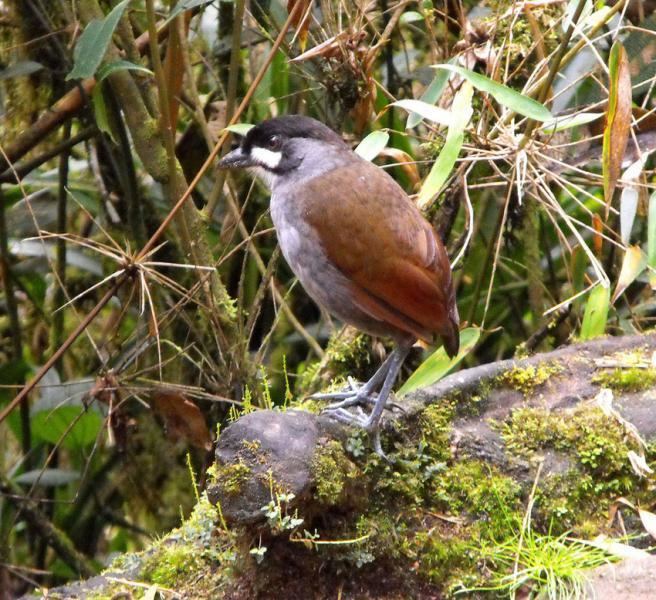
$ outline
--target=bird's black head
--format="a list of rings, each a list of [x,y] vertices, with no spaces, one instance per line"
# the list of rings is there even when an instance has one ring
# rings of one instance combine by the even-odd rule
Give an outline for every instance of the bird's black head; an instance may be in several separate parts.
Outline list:
[[[331,145],[346,146],[339,135],[325,125],[312,118],[298,115],[289,115],[265,121],[250,129],[243,139],[239,147],[227,154],[218,164],[219,168],[260,168],[267,172],[279,175],[295,169],[303,159],[303,155],[298,152],[297,139],[309,139],[318,140]]]

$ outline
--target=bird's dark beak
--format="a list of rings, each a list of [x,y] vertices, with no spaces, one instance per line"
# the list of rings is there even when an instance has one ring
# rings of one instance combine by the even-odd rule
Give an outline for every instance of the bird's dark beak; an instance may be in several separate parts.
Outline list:
[[[222,158],[217,165],[219,169],[228,169],[245,168],[255,166],[255,164],[250,157],[243,153],[241,147],[237,147]]]

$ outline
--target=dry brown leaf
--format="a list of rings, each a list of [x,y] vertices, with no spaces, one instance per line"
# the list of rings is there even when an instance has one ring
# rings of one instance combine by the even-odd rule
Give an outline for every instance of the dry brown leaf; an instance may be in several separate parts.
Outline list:
[[[603,141],[602,160],[604,191],[604,196],[607,207],[609,207],[616,187],[629,137],[632,114],[631,106],[632,100],[631,80],[629,70],[629,64],[626,52],[621,42],[616,41],[611,49],[609,63],[610,78],[609,99]]]
[[[362,94],[351,111],[351,115],[354,122],[354,129],[357,134],[361,134],[364,129],[369,122],[373,111],[376,97],[376,86],[373,77],[367,77],[366,91]]]
[[[416,162],[409,154],[397,148],[385,147],[378,155],[390,158],[396,162],[406,175],[410,181],[413,188],[416,188],[419,184],[421,179]]]
[[[294,18],[292,20],[291,25],[297,32],[297,36],[301,49],[304,49],[306,45],[310,23],[311,8],[312,0],[288,0],[287,5],[287,10],[290,14],[294,9],[297,3],[301,3],[302,7],[296,11]]]
[[[592,218],[592,225],[594,230],[593,239],[593,249],[594,253],[597,257],[601,257],[603,245],[603,239],[602,235],[603,229],[603,224],[601,219],[598,214],[594,214]]]
[[[291,63],[300,62],[316,58],[335,58],[343,55],[349,51],[356,51],[359,44],[363,41],[366,36],[366,32],[362,31],[355,32],[349,30],[343,31],[338,34],[311,48],[300,55],[290,60]]]
[[[167,390],[159,390],[152,395],[152,406],[156,413],[164,420],[167,432],[172,439],[176,441],[182,439],[194,446],[208,450],[212,448],[212,438],[203,416],[197,405],[178,392]]]

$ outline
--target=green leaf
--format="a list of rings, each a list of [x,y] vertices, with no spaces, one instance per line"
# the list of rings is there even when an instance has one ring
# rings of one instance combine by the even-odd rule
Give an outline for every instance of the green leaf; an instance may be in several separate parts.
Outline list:
[[[473,327],[463,329],[460,333],[460,349],[458,355],[453,358],[449,358],[442,346],[421,364],[415,372],[410,377],[397,393],[397,395],[402,396],[417,389],[425,387],[434,383],[442,378],[461,362],[464,357],[474,348],[480,337],[481,329]]]
[[[183,12],[202,5],[207,4],[214,0],[181,0],[175,7],[171,12],[167,19],[166,18],[165,24],[169,22],[174,18]]]
[[[138,71],[149,75],[153,75],[153,72],[149,69],[139,64],[124,60],[119,60],[104,65],[99,69],[96,75],[97,82],[100,82],[113,73],[122,70],[129,70]]]
[[[115,137],[113,129],[110,122],[107,105],[105,101],[102,85],[96,85],[93,90],[91,96],[93,110],[96,123],[99,129],[110,137],[113,143],[117,146],[117,137]]]
[[[245,123],[239,123],[228,126],[224,129],[240,136],[245,136],[248,132],[254,125]]]
[[[422,119],[426,119],[442,125],[447,126],[452,122],[453,117],[452,112],[422,101],[411,99],[405,99],[391,103],[390,106],[396,106],[402,108],[410,113],[419,115]]]
[[[0,70],[0,80],[4,80],[29,75],[38,71],[44,68],[43,65],[37,62],[28,60],[24,60],[15,63],[9,66],[4,69]]]
[[[438,70],[430,84],[423,93],[420,98],[421,101],[430,104],[435,104],[440,98],[449,78],[449,72],[445,70]],[[406,125],[406,129],[411,129],[417,126],[422,120],[421,116],[417,113],[411,112],[408,117]]]
[[[36,483],[41,486],[46,487],[56,487],[66,485],[71,482],[76,481],[80,478],[80,471],[53,468],[51,469],[39,469],[28,471],[14,478],[12,482],[22,485],[32,485]]]
[[[424,18],[422,14],[416,11],[408,11],[403,13],[399,20],[400,24],[406,24],[420,21],[424,21]]]
[[[651,194],[649,199],[648,208],[647,255],[647,263],[650,268],[649,277],[651,288],[656,290],[656,206],[656,191]]]
[[[94,76],[106,52],[115,29],[122,15],[130,0],[124,0],[115,6],[105,18],[101,20],[93,19],[87,26],[78,40],[74,52],[74,64],[73,68],[66,78],[67,80],[74,79],[86,79]]]
[[[417,204],[420,209],[425,209],[440,190],[452,171],[458,157],[464,141],[464,131],[473,113],[471,104],[473,93],[473,88],[469,83],[465,83],[454,97],[451,113],[451,123],[448,130],[445,143],[422,186],[417,199]]]
[[[610,307],[610,288],[602,285],[597,285],[591,292],[587,301],[584,314],[580,337],[582,341],[589,340],[604,334]]]
[[[73,450],[80,450],[94,443],[103,425],[103,420],[100,414],[92,409],[85,409],[78,406],[61,406],[51,410],[45,410],[34,413],[31,420],[32,434],[35,439],[54,444],[61,443],[66,448]]]
[[[535,120],[544,122],[554,119],[549,110],[542,104],[504,85],[492,80],[487,77],[457,65],[445,64],[433,65],[433,68],[444,69],[457,73],[469,81],[475,87],[479,90],[490,94],[501,104],[520,114]]]
[[[272,78],[271,85],[271,96],[276,99],[278,114],[285,114],[289,111],[290,92],[289,69],[288,59],[284,52],[278,51],[274,57],[270,69],[276,76]]]
[[[366,160],[371,161],[385,148],[389,140],[389,133],[378,130],[372,132],[363,139],[356,148],[354,152]]]
[[[555,117],[551,120],[544,123],[539,130],[546,134],[551,134],[572,128],[592,122],[602,117],[604,113],[590,112],[583,112],[575,114]]]

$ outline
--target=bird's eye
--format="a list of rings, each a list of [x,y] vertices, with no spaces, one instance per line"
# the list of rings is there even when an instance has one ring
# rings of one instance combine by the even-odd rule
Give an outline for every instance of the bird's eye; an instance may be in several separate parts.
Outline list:
[[[282,141],[279,135],[273,135],[267,140],[267,144],[270,149],[275,150],[279,150],[282,144]]]

